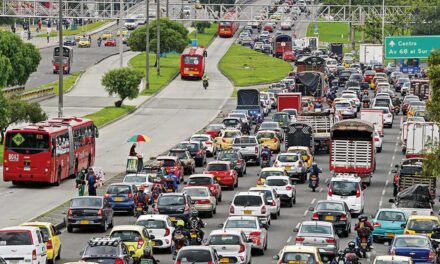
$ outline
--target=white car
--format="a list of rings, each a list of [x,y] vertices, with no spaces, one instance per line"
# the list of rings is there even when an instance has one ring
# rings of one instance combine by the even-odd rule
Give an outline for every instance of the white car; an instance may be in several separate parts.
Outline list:
[[[270,225],[271,220],[270,213],[270,208],[267,206],[264,194],[260,193],[250,192],[238,192],[234,197],[230,206],[229,211],[229,216],[238,215],[255,216],[259,218],[261,222],[265,224]]]
[[[202,146],[206,148],[206,153],[212,156],[213,156],[216,154],[216,150],[211,135],[207,134],[195,134],[191,136],[190,141],[191,142],[198,142],[202,143]]]
[[[409,92],[410,86],[410,82],[407,82],[403,84],[401,88],[401,95],[405,95]]]
[[[336,102],[334,108],[335,106],[335,112],[337,112],[341,114],[344,118],[356,118],[357,116],[357,114],[355,110],[349,101],[338,101],[340,102]]]
[[[270,211],[272,220],[273,219],[277,219],[280,214],[281,206],[281,204],[280,195],[276,192],[274,188],[270,187],[252,187],[247,191],[251,192],[255,192],[264,193],[266,197]]]
[[[273,188],[280,197],[280,202],[285,204],[289,207],[292,207],[296,202],[296,190],[295,185],[292,184],[290,178],[287,176],[268,176],[264,182],[264,186],[268,187]]]
[[[374,140],[376,152],[379,153],[382,151],[382,147],[383,139],[379,134],[379,133],[376,129],[374,132]]]
[[[384,127],[387,127],[392,128],[393,123],[394,119],[394,115],[391,113],[389,108],[384,106],[376,106],[371,109],[375,109],[382,110],[383,112],[383,121]]]
[[[328,187],[327,200],[331,200],[344,201],[347,205],[349,209],[352,214],[360,214],[364,212],[364,194],[363,190],[364,188],[361,183],[361,178],[356,176],[353,174],[338,174],[332,178]]]
[[[304,183],[307,179],[307,164],[303,161],[302,156],[300,153],[284,153],[278,154],[274,162],[273,166],[276,167],[281,167],[285,169],[291,180],[298,181]]]
[[[154,181],[151,175],[141,173],[143,174],[128,174],[124,177],[123,182],[124,183],[128,183],[133,184],[138,188],[142,187],[141,186],[145,187],[149,187],[153,185],[154,183]]]
[[[271,108],[269,104],[265,100],[261,99],[260,102],[261,105],[263,109],[263,112],[264,116],[268,116],[268,115],[270,112]]]
[[[251,258],[252,240],[247,238],[247,237],[243,231],[233,230],[227,230],[213,230],[210,234],[207,240],[207,245],[208,245],[215,249],[218,255],[221,256],[220,261],[222,263],[231,263],[246,264],[251,263]]]
[[[257,217],[253,216],[229,216],[224,223],[219,225],[219,228],[221,228],[225,231],[243,231],[247,237],[247,238],[252,240],[252,248],[259,250],[262,254],[267,248],[268,236],[267,225],[263,224]]]
[[[284,20],[286,21],[282,21],[280,24],[281,29],[284,30],[290,30],[292,27],[292,21],[288,20]]]
[[[148,230],[149,234],[155,236],[154,240],[155,242],[154,248],[167,249],[171,252],[171,250],[174,244],[172,238],[172,234],[174,230],[174,225],[168,215],[154,214],[143,215],[139,216],[136,222],[136,225],[143,226]]]
[[[17,226],[15,227],[9,227],[0,229],[0,255],[8,264],[13,263],[43,264],[45,264],[47,259],[47,248],[43,239],[43,235],[41,231],[38,227],[28,226]]]
[[[358,97],[357,98],[357,94],[355,92],[353,93],[345,93],[340,97],[343,98],[354,101],[357,109],[357,111],[359,111],[361,106],[361,103]]]
[[[194,201],[194,207],[198,212],[202,213],[206,213],[208,217],[213,217],[213,214],[216,214],[217,205],[217,201],[216,197],[212,194],[208,187],[202,186],[186,186],[181,192],[185,193],[190,196],[192,201]]]

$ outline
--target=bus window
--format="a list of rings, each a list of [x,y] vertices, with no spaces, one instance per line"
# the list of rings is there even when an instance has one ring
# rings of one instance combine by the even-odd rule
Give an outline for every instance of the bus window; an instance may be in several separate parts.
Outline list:
[[[187,65],[197,65],[201,62],[200,61],[198,56],[185,56],[184,60],[184,64]]]
[[[33,154],[48,151],[49,147],[49,138],[47,134],[32,133],[20,132],[12,132],[7,134],[6,141],[6,145],[7,149],[19,153]]]

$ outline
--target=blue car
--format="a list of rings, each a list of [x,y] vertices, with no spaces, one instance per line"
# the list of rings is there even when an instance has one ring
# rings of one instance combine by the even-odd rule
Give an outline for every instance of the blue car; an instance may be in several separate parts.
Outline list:
[[[114,183],[109,185],[106,192],[104,197],[105,197],[114,211],[125,211],[131,213],[129,214],[134,214],[135,210],[135,204],[134,197],[137,191],[137,189],[135,185],[127,183]]]
[[[412,258],[415,264],[435,264],[437,260],[436,251],[429,237],[421,235],[397,235],[392,242],[390,249],[390,255],[403,256],[407,256]]]
[[[390,209],[385,208],[378,210],[373,220],[374,229],[373,234],[373,239],[377,242],[384,239],[393,239],[396,235],[400,235],[404,233],[404,227],[407,221],[406,215],[403,211],[395,209]]]

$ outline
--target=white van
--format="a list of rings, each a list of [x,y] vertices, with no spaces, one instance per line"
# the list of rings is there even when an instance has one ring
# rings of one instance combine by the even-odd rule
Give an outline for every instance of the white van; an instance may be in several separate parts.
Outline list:
[[[16,227],[9,227],[0,229],[0,254],[7,264],[45,264],[47,259],[47,249],[40,230],[38,227],[24,226],[18,226]]]
[[[364,211],[364,188],[361,183],[361,178],[353,174],[338,174],[332,178],[328,188],[327,199],[328,200],[344,201],[347,205],[349,209],[352,214],[362,214]]]

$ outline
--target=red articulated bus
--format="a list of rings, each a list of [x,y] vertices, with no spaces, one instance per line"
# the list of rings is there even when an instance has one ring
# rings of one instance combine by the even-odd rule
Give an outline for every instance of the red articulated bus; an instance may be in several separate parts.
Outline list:
[[[227,12],[223,17],[223,21],[220,21],[218,25],[218,36],[221,37],[233,37],[236,31],[238,30],[239,26],[239,22],[237,22],[237,13],[232,11],[231,12]]]
[[[183,52],[181,56],[181,60],[180,73],[182,79],[189,78],[196,78],[200,79],[203,77],[205,69],[206,59],[207,53],[205,48],[201,47],[187,47]]]
[[[55,118],[35,124],[28,125],[18,129],[14,129],[7,131],[5,139],[4,153],[3,176],[3,181],[11,181],[15,185],[20,183],[35,182],[42,182],[59,185],[62,180],[77,173],[80,169],[89,167],[93,165],[95,160],[95,140],[98,136],[98,131],[92,120],[74,117],[67,118]]]
[[[292,37],[288,35],[283,35],[285,34],[275,37],[275,41],[273,43],[273,56],[276,57],[283,57],[284,52],[288,51],[292,51]]]

